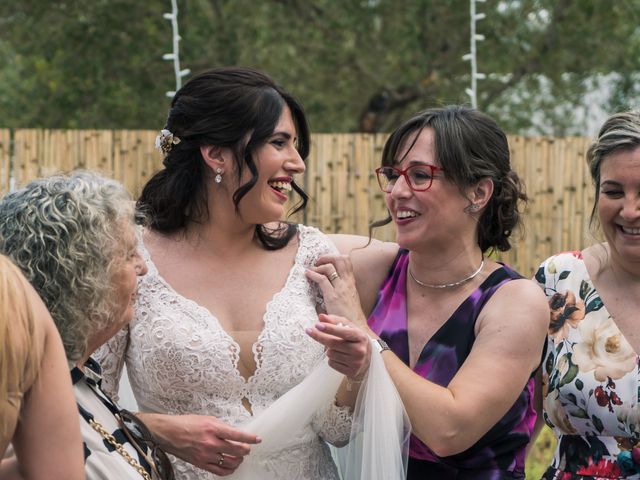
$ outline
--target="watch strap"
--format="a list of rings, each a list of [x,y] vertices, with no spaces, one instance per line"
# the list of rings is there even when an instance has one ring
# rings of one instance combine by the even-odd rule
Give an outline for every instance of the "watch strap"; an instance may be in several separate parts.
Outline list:
[[[373,349],[380,353],[390,349],[386,342],[383,340],[379,338],[371,338],[372,345]]]

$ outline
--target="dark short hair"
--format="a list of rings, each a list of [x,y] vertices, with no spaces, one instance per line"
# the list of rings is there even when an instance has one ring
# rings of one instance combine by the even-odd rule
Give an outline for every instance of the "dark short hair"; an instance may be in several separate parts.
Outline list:
[[[167,233],[183,229],[190,222],[202,221],[208,217],[206,184],[206,167],[200,151],[201,146],[212,145],[229,148],[234,152],[238,180],[247,168],[252,177],[234,192],[233,200],[237,210],[240,201],[258,181],[258,170],[251,154],[267,141],[274,131],[285,105],[290,109],[298,133],[297,150],[304,161],[308,157],[310,141],[309,128],[302,106],[267,75],[254,69],[239,67],[228,67],[209,70],[196,75],[177,91],[172,101],[165,128],[180,139],[180,143],[173,146],[164,159],[164,169],[155,174],[146,184],[138,201],[138,206],[148,215],[151,228]],[[296,231],[296,226],[284,223],[276,232],[261,225],[256,225],[256,236],[267,249],[276,249],[285,246]],[[292,187],[302,198],[293,213],[305,208],[308,197],[304,191],[294,182]]]
[[[521,225],[520,202],[527,201],[523,185],[518,176],[511,168],[509,147],[506,135],[491,117],[475,109],[456,105],[434,108],[422,111],[399,126],[390,136],[384,146],[382,158],[382,166],[389,166],[399,163],[398,155],[401,148],[413,133],[418,133],[427,128],[431,128],[434,133],[435,151],[438,161],[444,170],[445,177],[463,190],[484,178],[491,178],[494,185],[493,194],[479,220],[477,237],[477,243],[482,251],[493,250],[506,251],[511,248],[509,238],[515,228]],[[391,222],[391,216],[384,220],[372,224],[372,228]]]
[[[590,227],[594,228],[597,218],[597,209],[599,198],[599,193],[601,165],[605,157],[614,153],[626,150],[632,150],[640,146],[640,112],[636,111],[631,111],[613,114],[605,121],[600,130],[596,139],[588,149],[586,157],[587,163],[595,188],[594,202],[590,218]]]

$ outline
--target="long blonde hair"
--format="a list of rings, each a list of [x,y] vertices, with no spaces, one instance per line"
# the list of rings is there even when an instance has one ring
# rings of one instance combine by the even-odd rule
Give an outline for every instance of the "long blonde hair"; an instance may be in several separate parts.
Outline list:
[[[37,374],[42,356],[41,336],[42,332],[35,320],[28,289],[28,283],[20,271],[7,257],[0,255],[0,439],[11,437],[18,416],[20,400],[23,394],[30,386]]]

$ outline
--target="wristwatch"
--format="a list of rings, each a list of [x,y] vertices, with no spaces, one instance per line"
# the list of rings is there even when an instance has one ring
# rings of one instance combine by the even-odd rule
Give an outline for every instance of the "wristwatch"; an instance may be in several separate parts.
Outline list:
[[[383,340],[379,338],[371,338],[371,341],[373,349],[379,353],[382,353],[383,351],[390,350],[390,349],[386,342]]]

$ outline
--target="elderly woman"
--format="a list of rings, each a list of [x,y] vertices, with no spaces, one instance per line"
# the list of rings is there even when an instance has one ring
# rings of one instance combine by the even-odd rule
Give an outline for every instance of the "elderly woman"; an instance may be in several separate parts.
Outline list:
[[[548,326],[548,346],[543,364],[543,396],[544,418],[558,438],[555,455],[543,478],[570,480],[599,478],[640,479],[640,423],[638,389],[640,382],[639,368],[640,334],[638,328],[638,311],[640,307],[640,152],[640,112],[627,112],[613,115],[604,124],[587,154],[587,161],[595,189],[595,200],[591,217],[591,227],[600,227],[605,240],[580,251],[560,253],[549,258],[541,265],[535,277],[547,296],[551,310]]]
[[[0,478],[21,478],[26,479],[61,478],[76,480],[84,478],[80,430],[62,343],[48,312],[40,299],[21,273],[5,256],[0,255],[0,459],[11,441],[16,456],[10,456],[0,464]]]
[[[138,277],[147,271],[145,263],[138,254],[133,205],[122,186],[116,182],[88,173],[77,173],[67,176],[57,176],[34,181],[22,189],[6,196],[0,203],[0,249],[19,266],[46,304],[61,335],[71,370],[85,451],[85,467],[88,479],[104,479],[171,478],[170,466],[161,452],[144,442],[144,427],[130,414],[121,410],[101,389],[100,367],[91,357],[92,353],[132,319]]]

